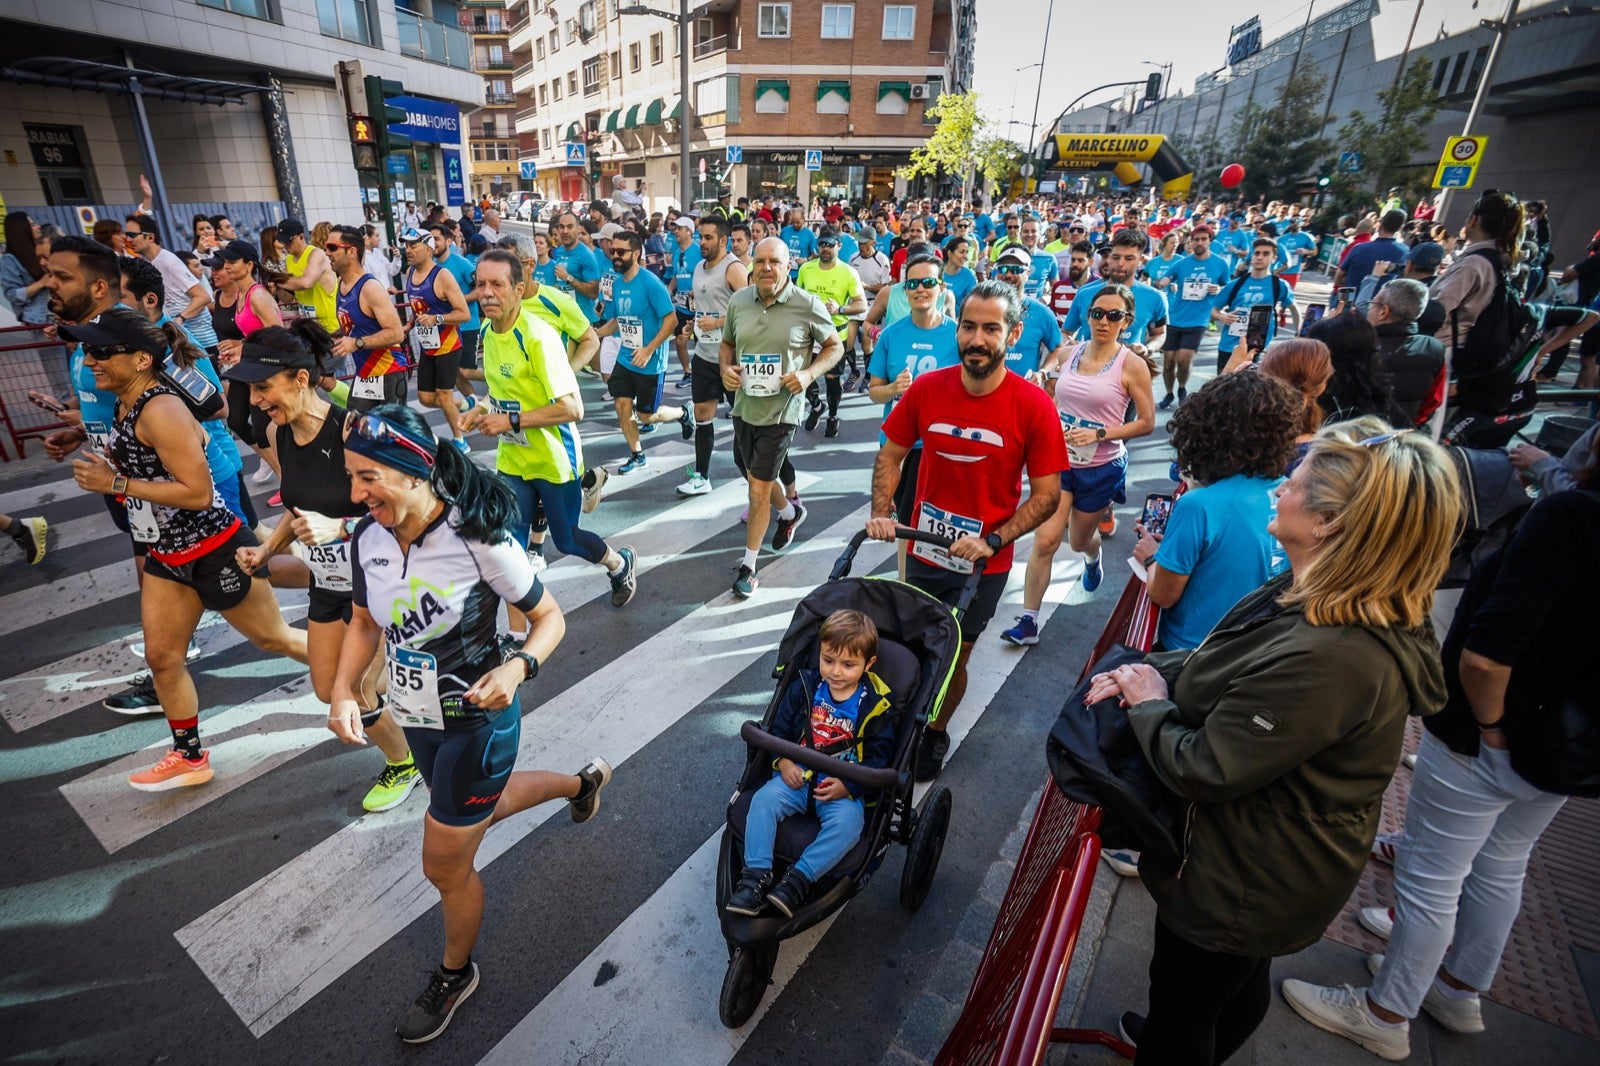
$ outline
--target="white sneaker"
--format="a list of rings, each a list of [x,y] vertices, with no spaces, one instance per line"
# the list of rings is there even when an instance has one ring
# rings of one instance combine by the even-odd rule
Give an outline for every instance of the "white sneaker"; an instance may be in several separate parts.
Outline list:
[[[1398,846],[1403,836],[1403,830],[1394,832],[1378,834],[1370,850],[1371,858],[1386,865],[1393,866],[1396,860]]]
[[[1392,934],[1395,918],[1394,908],[1369,907],[1360,909],[1358,913],[1358,920],[1362,927],[1382,939],[1388,940]]]
[[[271,467],[266,461],[262,460],[259,464],[257,470],[251,475],[250,480],[252,484],[261,485],[265,485],[271,482],[275,479],[275,475]]]
[[[1401,1061],[1409,1056],[1409,1023],[1391,1028],[1380,1025],[1368,1009],[1364,990],[1349,985],[1325,987],[1294,979],[1286,979],[1281,986],[1282,995],[1296,1013],[1317,1027],[1348,1039],[1388,1061]]]
[[[1444,1028],[1459,1034],[1477,1034],[1486,1031],[1482,1017],[1480,997],[1476,993],[1463,997],[1452,997],[1441,990],[1439,981],[1436,976],[1426,993],[1422,1006],[1423,1010]],[[1375,977],[1383,966],[1386,955],[1376,953],[1367,955],[1367,965],[1369,970]]]
[[[1126,878],[1139,878],[1138,864],[1140,852],[1131,850],[1102,850],[1101,855],[1102,859],[1119,875]]]
[[[703,495],[712,492],[712,483],[696,471],[691,473],[689,479],[676,487],[676,491],[679,496],[688,497]]]
[[[1402,756],[1402,762],[1410,769],[1415,770],[1418,757],[1416,753],[1407,753]]]
[[[529,550],[527,556],[530,566],[536,576],[542,573],[547,568],[548,563],[543,554]]]
[[[582,513],[592,513],[601,501],[604,487],[611,474],[604,466],[590,467],[581,482],[582,502]]]

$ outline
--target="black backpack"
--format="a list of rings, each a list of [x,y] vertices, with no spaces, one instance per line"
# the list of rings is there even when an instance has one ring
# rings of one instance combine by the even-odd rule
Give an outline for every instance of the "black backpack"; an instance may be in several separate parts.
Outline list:
[[[1466,254],[1485,257],[1494,269],[1495,291],[1464,336],[1459,329],[1459,308],[1451,309],[1452,373],[1458,387],[1450,406],[1470,411],[1498,414],[1520,398],[1518,386],[1526,382],[1543,324],[1541,315],[1535,314],[1510,285],[1497,250],[1480,248]]]
[[[1505,547],[1532,503],[1506,453],[1498,449],[1477,449],[1451,446],[1446,449],[1454,463],[1460,484],[1464,503],[1463,529],[1451,553],[1449,568],[1440,583],[1440,589],[1466,588],[1473,574]]]

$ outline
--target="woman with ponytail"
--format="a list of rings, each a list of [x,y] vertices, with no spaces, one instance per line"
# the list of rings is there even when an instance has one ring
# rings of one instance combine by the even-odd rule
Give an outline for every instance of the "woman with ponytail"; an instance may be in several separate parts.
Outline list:
[[[1467,241],[1451,265],[1432,285],[1428,300],[1445,308],[1445,323],[1435,336],[1448,347],[1452,345],[1452,331],[1462,340],[1494,294],[1498,278],[1512,268],[1520,254],[1519,244],[1524,225],[1523,206],[1510,194],[1488,189],[1475,203],[1463,229]]]
[[[277,302],[258,277],[259,259],[255,246],[246,241],[234,240],[204,262],[213,269],[218,289],[211,313],[219,348],[218,365],[225,370],[238,362],[244,339],[262,328],[283,325]],[[272,450],[267,418],[251,404],[248,386],[240,381],[232,381],[228,390],[229,427],[237,438],[252,448],[263,462],[253,477],[256,484],[264,484],[279,472],[277,459]]]
[[[396,1029],[403,1041],[422,1044],[443,1033],[457,1007],[476,990],[479,974],[471,955],[482,919],[484,890],[473,861],[485,831],[496,821],[549,800],[568,799],[573,820],[583,822],[594,816],[612,768],[597,758],[573,775],[540,770],[513,772],[520,736],[519,686],[536,676],[565,633],[565,617],[508,531],[517,505],[506,485],[452,447],[442,447],[421,416],[403,405],[387,404],[346,418],[344,462],[353,502],[369,509],[350,540],[354,606],[337,670],[329,724],[347,743],[363,743],[361,680],[381,648],[388,668],[388,711],[402,727],[430,795],[423,840],[423,871],[440,893],[446,935],[441,963]],[[522,611],[529,621],[525,640],[504,641],[496,629],[500,600]]]

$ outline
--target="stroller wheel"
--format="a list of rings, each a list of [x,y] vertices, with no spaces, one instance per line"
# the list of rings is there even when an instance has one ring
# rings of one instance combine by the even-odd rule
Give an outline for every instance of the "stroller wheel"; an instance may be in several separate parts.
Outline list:
[[[719,998],[719,1017],[727,1028],[736,1029],[748,1022],[759,1006],[771,977],[778,951],[777,944],[761,948],[736,948],[730,960]]]
[[[932,884],[941,856],[951,814],[952,798],[948,788],[937,786],[928,792],[919,806],[907,850],[900,888],[900,903],[907,911],[915,912],[922,905]]]

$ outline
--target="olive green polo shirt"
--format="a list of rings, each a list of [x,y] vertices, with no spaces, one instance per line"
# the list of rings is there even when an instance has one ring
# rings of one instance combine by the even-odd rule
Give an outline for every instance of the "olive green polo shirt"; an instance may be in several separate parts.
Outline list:
[[[819,298],[804,291],[787,278],[770,307],[761,300],[755,282],[733,294],[728,304],[722,338],[735,349],[743,380],[734,400],[733,415],[750,425],[799,424],[804,412],[804,394],[791,394],[780,384],[783,376],[811,365],[814,352],[836,334],[833,322]]]

